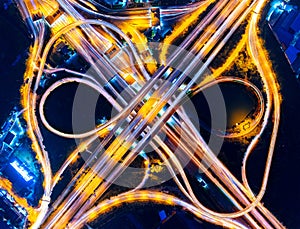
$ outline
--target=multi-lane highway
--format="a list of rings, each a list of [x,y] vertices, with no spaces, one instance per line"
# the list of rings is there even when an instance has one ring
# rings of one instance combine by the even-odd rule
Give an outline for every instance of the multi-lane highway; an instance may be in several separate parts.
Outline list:
[[[163,63],[153,75],[145,65],[150,63],[156,65],[158,60],[153,58],[138,24],[148,24],[150,29],[153,18],[152,6],[149,4],[143,8],[124,9],[108,14],[106,8],[91,1],[48,0],[50,1],[17,1],[24,18],[32,29],[34,40],[24,77],[25,83],[22,89],[22,104],[26,109],[24,116],[27,122],[29,136],[33,143],[33,147],[41,164],[44,177],[44,196],[40,203],[36,219],[30,222],[32,228],[79,228],[86,222],[93,220],[103,212],[124,202],[143,201],[150,201],[181,206],[203,220],[229,228],[283,228],[282,224],[265,208],[261,202],[266,189],[276,139],[280,116],[280,97],[275,77],[257,32],[259,13],[265,5],[265,0],[241,1],[236,0],[214,1],[207,0],[182,7],[172,7],[160,9],[161,20],[175,20],[181,17],[190,16],[193,20],[174,26],[182,31],[187,30],[191,24],[198,23],[190,33],[186,34],[180,45],[165,58],[169,48],[165,45],[159,58]],[[242,182],[238,180],[220,160],[209,144],[205,142],[197,129],[181,106],[188,98],[212,86],[227,82],[240,84],[254,91],[258,105],[255,119],[247,131],[219,137],[237,138],[246,135],[255,129],[259,129],[258,134],[251,141],[245,155],[242,167]],[[50,125],[44,112],[45,105],[49,96],[62,85],[74,82],[88,86],[103,96],[119,113],[106,122],[85,133],[66,133]],[[222,77],[214,79],[214,74],[208,70],[210,65],[247,17],[250,17],[244,41],[248,38],[247,48],[249,55],[258,69],[266,89],[263,93],[252,83],[236,77]],[[186,175],[184,157],[196,165],[234,206],[231,212],[215,212],[199,201]],[[246,163],[264,131],[272,112],[274,119],[272,136],[261,189],[257,196],[253,193],[247,179]],[[151,145],[166,166],[179,189],[187,200],[158,191],[146,191],[151,162],[144,150],[147,145]],[[62,36],[92,67],[96,75],[76,71],[65,68],[50,67],[47,59],[56,41]],[[40,129],[41,124],[51,132],[64,138],[81,139],[80,144],[68,157],[56,174],[52,174],[50,161]],[[144,177],[130,191],[100,202],[104,194],[130,166],[134,159],[142,155],[145,164]],[[51,192],[66,169],[78,158],[78,153],[89,152],[89,157],[57,199],[51,200]],[[40,83],[43,74],[50,74],[58,72],[66,72],[69,76],[58,80],[40,93]],[[36,20],[36,15],[53,15],[59,11],[60,15],[55,22],[46,21],[51,31],[50,40],[45,40],[45,23],[41,20]],[[118,82],[126,93],[119,93],[110,80],[116,76]],[[175,32],[166,39],[169,44],[182,35]],[[201,20],[196,19],[210,4],[212,7]],[[164,133],[168,141],[162,139],[160,133]],[[131,40],[140,40],[143,44],[137,43]],[[48,5],[59,6],[56,10]],[[227,66],[234,60],[230,57]],[[215,131],[225,133],[227,129]],[[111,49],[118,54],[111,55]],[[122,47],[124,40],[127,47]],[[86,18],[90,14],[94,18]],[[104,86],[110,89],[105,91]]]
[[[61,209],[59,213],[61,216],[63,213],[63,212]],[[68,204],[67,205],[69,206],[73,203],[68,201]],[[105,169],[110,167],[107,166],[102,170],[105,171],[107,170]],[[150,117],[150,118],[154,116],[150,114],[150,116],[148,113],[148,117]],[[129,131],[134,127],[129,127],[128,130]],[[137,137],[135,136],[131,139],[135,139]],[[75,197],[72,197],[70,198],[75,200]],[[78,206],[80,206],[79,200],[77,203],[78,203]],[[168,98],[164,99],[162,100],[164,101],[168,100],[166,99]],[[117,142],[120,142],[120,140],[117,140]],[[128,143],[129,146],[132,143]],[[120,152],[115,153],[118,155],[119,153]],[[157,109],[157,113],[159,110],[160,109]],[[127,132],[124,133],[126,133],[125,136],[127,135]],[[100,167],[103,167],[101,166],[97,165]],[[147,105],[148,104],[144,105],[147,106]],[[122,150],[124,149],[122,148],[121,148]],[[75,206],[71,207],[74,208],[74,207]],[[76,193],[75,196],[77,195]],[[64,217],[66,216],[65,214]],[[104,164],[106,164],[105,162]],[[87,182],[89,182],[88,180]],[[174,85],[173,86],[174,88]]]

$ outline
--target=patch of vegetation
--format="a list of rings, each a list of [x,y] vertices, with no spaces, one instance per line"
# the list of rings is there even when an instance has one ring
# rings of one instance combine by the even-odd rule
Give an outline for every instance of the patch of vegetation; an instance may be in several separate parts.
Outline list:
[[[222,66],[225,62],[227,58],[235,47],[236,47],[239,42],[242,38],[242,37],[246,30],[247,24],[247,20],[245,20],[239,27],[235,33],[233,35],[226,45],[222,48],[217,57],[211,64],[210,66],[215,69]]]

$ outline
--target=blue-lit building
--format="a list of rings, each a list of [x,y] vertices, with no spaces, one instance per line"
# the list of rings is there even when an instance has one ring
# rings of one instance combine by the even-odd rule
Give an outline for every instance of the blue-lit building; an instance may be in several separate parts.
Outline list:
[[[23,147],[25,136],[25,129],[20,118],[21,112],[16,108],[14,108],[1,128],[0,133],[0,176],[10,181],[12,185],[14,193],[22,197],[27,197],[34,192],[34,185],[36,184],[38,177],[30,170],[31,168],[26,161],[25,157],[19,157],[20,152],[24,154]],[[25,209],[15,203],[14,199],[10,196],[6,190],[0,189],[0,229],[16,229],[25,228],[27,213]]]
[[[105,0],[104,2],[112,8],[124,8],[127,4],[127,0]]]
[[[8,118],[1,128],[0,141],[8,146],[13,147],[18,146],[18,140],[25,135],[25,131],[21,124],[19,117],[20,114],[19,111],[18,111],[14,109],[10,114]]]
[[[273,32],[276,38],[281,45],[286,57],[290,64],[293,71],[299,76],[300,72],[300,10],[295,6],[288,5],[283,1],[274,1],[267,18],[269,25]]]
[[[1,189],[0,190],[0,228],[3,229],[17,229],[24,228],[25,224],[26,224],[27,214],[26,210],[20,206],[16,204],[13,198],[5,190]]]
[[[20,196],[25,196],[29,194],[33,191],[33,185],[34,185],[36,181],[36,177],[35,176],[22,161],[17,158],[13,157],[11,157],[9,161],[1,168],[1,173],[9,180],[10,180],[16,193],[22,195]]]
[[[10,114],[8,118],[2,126],[1,128],[0,139],[0,162],[2,162],[7,161],[13,152],[15,147],[19,146],[19,140],[24,136],[25,132],[25,131],[22,126],[19,117],[19,113],[18,111],[14,109]]]
[[[22,161],[18,158],[14,156],[15,150],[20,146],[21,142],[21,138],[23,138],[25,134],[25,131],[21,124],[19,117],[21,113],[16,109],[14,109],[9,116],[3,125],[2,125],[0,137],[0,169],[1,175],[10,180],[16,193],[24,197],[31,193],[32,188],[36,181],[35,175],[28,169],[29,167]]]

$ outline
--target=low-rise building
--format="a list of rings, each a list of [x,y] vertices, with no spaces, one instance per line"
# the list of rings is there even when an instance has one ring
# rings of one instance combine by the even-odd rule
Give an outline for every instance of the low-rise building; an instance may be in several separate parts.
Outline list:
[[[275,1],[272,6],[270,10],[268,15],[267,20],[272,31],[278,41],[281,45],[282,49],[284,52],[287,59],[291,66],[292,70],[296,73],[298,78],[300,71],[300,10],[295,6],[288,5],[285,1]]]
[[[25,131],[20,122],[19,117],[18,118],[19,112],[15,109],[13,109],[9,116],[1,128],[0,141],[0,162],[7,161],[13,152],[15,147],[19,145],[19,141],[21,137],[22,138],[25,133]]]
[[[36,182],[36,175],[31,171],[30,167],[26,165],[26,163],[16,156],[15,153],[21,147],[25,134],[25,130],[21,123],[20,118],[20,111],[15,107],[5,122],[2,126],[1,130],[0,139],[0,169],[1,175],[8,179],[12,184],[15,192],[20,195],[24,197],[29,195],[33,191],[33,187]]]
[[[0,189],[0,228],[3,229],[15,229],[24,228],[26,223],[27,215],[27,213],[25,209],[15,203],[13,197],[8,194],[6,190]]]
[[[36,180],[35,176],[28,168],[25,163],[18,159],[19,158],[11,157],[9,161],[5,163],[1,170],[1,173],[9,180],[10,180],[16,193],[22,195],[20,196],[25,196],[29,194],[33,191],[33,185],[35,184]]]

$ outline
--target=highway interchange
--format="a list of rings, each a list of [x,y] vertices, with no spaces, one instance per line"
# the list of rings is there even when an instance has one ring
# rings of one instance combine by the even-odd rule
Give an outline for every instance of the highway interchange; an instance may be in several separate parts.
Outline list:
[[[280,106],[281,100],[275,74],[258,33],[258,24],[261,12],[267,0],[226,0],[222,1],[206,0],[184,6],[164,8],[160,12],[164,20],[175,20],[181,17],[198,17],[209,5],[214,4],[209,11],[185,37],[179,46],[166,58],[166,53],[169,46],[162,46],[161,67],[151,68],[157,62],[152,56],[144,35],[138,30],[139,25],[150,28],[156,19],[151,10],[151,5],[125,10],[111,11],[93,1],[59,0],[40,1],[36,0],[26,1],[18,0],[16,2],[25,20],[32,31],[34,42],[31,48],[24,80],[24,85],[21,90],[24,110],[23,114],[28,126],[28,135],[32,141],[34,150],[41,165],[44,178],[44,193],[39,208],[27,210],[33,215],[29,219],[31,228],[81,228],[84,224],[92,221],[110,209],[123,203],[148,201],[182,207],[200,219],[227,228],[285,228],[262,203],[267,186],[276,140],[280,118]],[[210,87],[225,83],[238,83],[250,89],[258,100],[258,111],[249,129],[245,132],[226,134],[226,123],[222,129],[216,131],[221,139],[242,137],[258,129],[246,150],[242,166],[242,182],[236,178],[217,156],[223,141],[210,144],[206,142],[181,106],[192,96]],[[66,133],[50,125],[44,110],[48,98],[58,87],[75,82],[90,87],[104,97],[118,113],[106,122],[89,131],[81,133]],[[150,160],[146,153],[142,154],[145,165],[143,179],[131,187],[129,191],[101,201],[104,194],[130,166],[133,161],[140,156],[147,145],[151,146],[159,156],[186,200],[159,190],[147,189],[147,183],[149,179]],[[211,72],[207,69],[244,21],[247,21],[246,31],[236,50],[244,46],[257,68],[264,86],[264,94],[252,83],[241,78],[222,76],[221,68]],[[232,212],[215,212],[199,201],[188,179],[184,169],[189,160],[228,198],[236,210]],[[47,58],[54,44],[62,36],[91,66],[96,74],[84,73],[64,68],[53,68],[47,62]],[[273,123],[270,144],[260,190],[257,195],[252,191],[247,178],[247,162],[271,119]],[[51,132],[64,138],[77,139],[78,146],[67,158],[59,170],[53,175],[50,161],[41,130],[41,124]],[[83,152],[89,152],[89,156],[57,199],[51,199],[51,194],[64,172]],[[57,80],[39,95],[38,92],[43,74],[51,74],[59,72],[67,73],[68,77]],[[62,14],[53,24],[43,19],[34,20],[36,13],[48,15],[57,4]],[[110,82],[117,75],[116,79],[120,85],[125,85],[121,95]],[[45,31],[46,23],[50,24],[51,39],[45,40]],[[177,30],[190,27],[189,22],[182,22]],[[117,54],[112,56],[108,53],[112,46],[116,48]],[[126,22],[131,33],[131,37],[125,32]],[[229,55],[227,64],[234,62],[234,57]],[[161,136],[161,132],[167,137],[167,143]],[[122,47],[124,43],[119,38],[125,40],[126,48]],[[104,86],[109,88],[111,93],[105,91]]]

